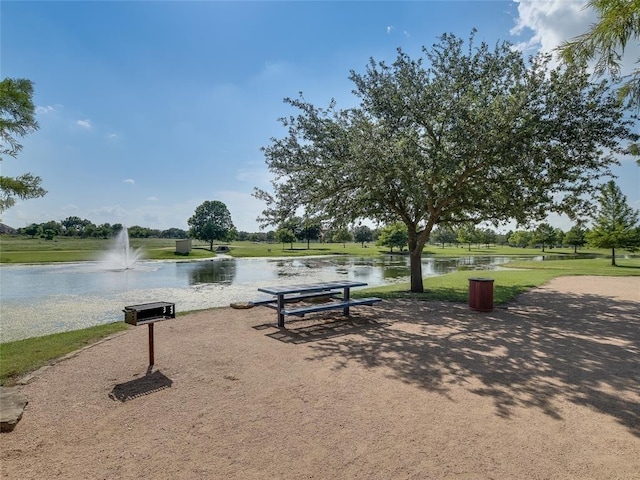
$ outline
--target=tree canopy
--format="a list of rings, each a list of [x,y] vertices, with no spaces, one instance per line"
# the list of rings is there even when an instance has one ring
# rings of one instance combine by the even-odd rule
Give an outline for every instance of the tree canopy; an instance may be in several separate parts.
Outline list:
[[[564,236],[563,242],[574,247],[574,253],[577,253],[577,248],[583,246],[587,243],[586,236],[586,230],[582,222],[577,222]]]
[[[474,31],[467,42],[447,33],[429,49],[423,47],[421,58],[414,59],[400,49],[393,64],[371,60],[364,73],[350,72],[360,106],[341,110],[332,100],[327,108],[318,108],[301,97],[284,100],[299,112],[281,120],[288,132],[284,138],[275,138],[263,149],[269,169],[274,176],[272,193],[257,189],[255,195],[268,203],[263,218],[276,218],[298,209],[343,226],[365,218],[385,224],[401,221],[407,227],[411,266],[411,291],[423,292],[421,254],[434,226],[515,220],[522,224],[545,218],[549,212],[565,212],[572,217],[587,206],[598,179],[608,174],[617,154],[627,153],[627,142],[638,139],[632,124],[606,79],[593,83],[584,65],[551,66],[548,54],[526,59],[506,41],[491,47],[485,43],[476,44]]]
[[[345,243],[353,240],[353,236],[351,232],[346,228],[339,228],[333,233],[332,238],[333,242],[343,243],[343,247],[347,248]]]
[[[544,222],[537,226],[537,227],[533,233],[533,243],[541,244],[543,253],[545,250],[545,246],[552,246],[557,240],[557,235],[555,229],[548,223]]]
[[[475,243],[478,244],[482,241],[482,232],[472,223],[465,223],[458,228],[457,235],[457,241],[460,243],[467,244],[469,252],[471,249],[471,244]]]
[[[360,243],[364,247],[364,242],[369,242],[373,240],[373,232],[368,226],[364,225],[358,225],[353,230],[353,237],[355,241]]]
[[[294,232],[289,227],[283,226],[278,229],[275,233],[275,237],[276,241],[283,244],[283,251],[284,249],[284,244],[289,242],[291,250],[293,248],[293,244],[296,240],[296,236]]]
[[[600,248],[610,248],[612,253],[612,265],[616,266],[615,248],[626,248],[630,250],[636,250],[640,244],[640,229],[638,225],[638,211],[631,208],[627,203],[626,197],[620,190],[614,181],[610,181],[601,188],[598,213],[593,228],[585,235],[590,245]]]
[[[16,159],[18,152],[23,148],[18,139],[37,130],[39,126],[35,118],[35,107],[32,100],[33,92],[33,85],[31,81],[26,79],[18,79],[6,78],[0,82],[0,161],[4,160],[7,155]],[[30,173],[25,174],[15,177],[0,176],[0,213],[15,204],[16,198],[24,200],[44,196],[47,192],[41,186],[41,178]]]
[[[317,240],[321,232],[322,228],[321,223],[317,219],[309,218],[299,218],[299,230],[297,236],[300,240],[305,240],[307,244],[307,249],[310,249],[310,240]]]
[[[407,246],[408,240],[407,227],[401,222],[394,222],[393,224],[387,225],[380,229],[377,241],[377,245],[389,247],[392,253],[394,247],[398,247],[402,251]]]
[[[595,73],[601,75],[608,72],[618,78],[621,74],[621,62],[628,43],[640,40],[640,0],[592,0],[587,3],[587,7],[592,7],[597,12],[598,20],[588,31],[563,44],[560,48],[563,59],[570,62],[595,60]],[[628,74],[623,76],[622,80],[623,84],[620,93],[622,97],[628,99],[629,104],[640,110],[640,68],[636,67]],[[639,57],[635,64],[640,64]]]
[[[442,248],[444,248],[446,242],[451,244],[457,242],[458,239],[457,234],[451,227],[440,226],[435,228],[432,232],[430,236],[432,242],[441,244]]]
[[[188,224],[190,228],[189,234],[196,239],[209,242],[211,251],[213,251],[213,242],[217,240],[220,241],[230,241],[235,238],[236,230],[233,224],[230,213],[227,207],[223,202],[215,200],[216,201],[206,201],[196,208],[194,215],[188,219]]]

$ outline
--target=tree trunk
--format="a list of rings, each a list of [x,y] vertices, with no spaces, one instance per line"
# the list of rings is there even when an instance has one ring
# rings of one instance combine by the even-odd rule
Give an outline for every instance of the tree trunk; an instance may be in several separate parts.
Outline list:
[[[408,226],[408,248],[410,256],[410,277],[411,293],[422,293],[424,290],[422,275],[422,268],[421,259],[424,242],[419,241],[415,226]]]
[[[210,251],[213,251],[213,240],[211,240],[210,243]]]
[[[612,247],[612,256],[611,265],[613,266],[617,266],[616,262],[615,253],[615,249],[616,248]]]
[[[423,293],[424,289],[422,275],[422,266],[421,262],[422,252],[422,246],[418,247],[420,248],[415,248],[410,251],[410,263],[411,285],[411,292],[416,293]]]

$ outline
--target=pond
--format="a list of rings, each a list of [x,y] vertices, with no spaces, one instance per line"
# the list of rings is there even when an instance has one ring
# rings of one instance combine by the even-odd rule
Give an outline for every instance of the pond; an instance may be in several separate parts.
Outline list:
[[[256,290],[261,286],[325,281],[346,279],[362,281],[374,286],[409,281],[409,257],[397,255],[386,255],[378,257],[331,256],[326,257],[274,258],[217,258],[212,260],[192,262],[137,262],[133,268],[119,271],[107,269],[103,264],[90,262],[73,264],[39,265],[12,265],[0,267],[2,289],[0,342],[5,342],[123,320],[123,306],[158,301],[175,302],[177,312],[224,306],[234,302],[244,302],[265,297]],[[439,258],[423,257],[423,273],[424,277],[440,275],[460,269],[491,270],[519,257],[480,257]]]

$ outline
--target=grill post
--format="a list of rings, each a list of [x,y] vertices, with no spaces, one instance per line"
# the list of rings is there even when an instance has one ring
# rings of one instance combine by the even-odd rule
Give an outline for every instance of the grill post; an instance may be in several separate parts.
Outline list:
[[[149,323],[148,326],[149,351],[149,367],[153,367],[154,363],[154,323]]]
[[[123,311],[125,314],[125,322],[132,325],[137,326],[148,324],[149,368],[154,366],[154,322],[175,318],[175,304],[166,302],[155,302],[151,303],[128,306],[125,306]]]

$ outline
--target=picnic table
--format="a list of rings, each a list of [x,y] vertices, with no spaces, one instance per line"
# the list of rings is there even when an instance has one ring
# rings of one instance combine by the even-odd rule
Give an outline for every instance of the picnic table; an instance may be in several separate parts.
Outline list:
[[[365,305],[369,306],[381,301],[381,298],[373,297],[353,299],[349,296],[351,288],[368,285],[364,282],[350,281],[331,281],[327,282],[297,285],[289,285],[269,287],[259,287],[258,291],[272,295],[272,299],[250,302],[254,305],[263,305],[277,310],[278,327],[284,327],[285,316],[290,315],[301,317],[308,313],[318,312],[338,309],[342,309],[344,316],[349,316],[350,307]],[[314,298],[322,298],[327,297],[327,302],[307,306],[287,308],[286,304]]]

